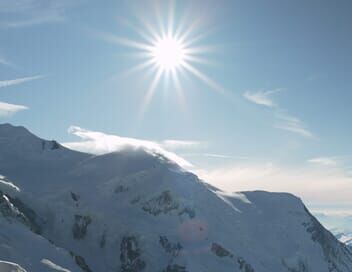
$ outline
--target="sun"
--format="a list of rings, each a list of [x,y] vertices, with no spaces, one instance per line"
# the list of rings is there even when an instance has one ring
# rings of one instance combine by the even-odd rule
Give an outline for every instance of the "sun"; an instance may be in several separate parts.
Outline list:
[[[174,70],[181,67],[185,63],[186,57],[186,52],[185,45],[181,41],[176,39],[175,37],[169,36],[170,37],[165,37],[156,41],[152,46],[150,50],[151,56],[156,65],[161,69],[165,71],[169,71]]]
[[[132,73],[145,71],[147,75],[151,75],[150,83],[146,85],[145,93],[141,107],[141,115],[143,115],[154,95],[156,91],[161,89],[165,92],[175,91],[177,94],[181,103],[185,103],[184,93],[186,88],[182,85],[186,81],[188,84],[191,75],[212,89],[223,94],[225,90],[200,69],[205,65],[212,64],[207,53],[214,52],[214,47],[208,46],[202,44],[203,39],[208,36],[208,31],[200,28],[202,21],[193,16],[187,20],[187,18],[180,17],[181,20],[177,20],[175,16],[175,7],[171,5],[166,13],[157,7],[158,12],[153,16],[146,18],[142,16],[138,16],[137,25],[127,21],[124,24],[134,31],[133,35],[137,34],[138,40],[107,34],[102,36],[105,40],[125,46],[130,49],[134,49],[133,57],[139,62],[128,70],[124,71],[125,76]],[[167,18],[162,18],[161,14],[167,14]],[[157,21],[150,21],[151,18]]]

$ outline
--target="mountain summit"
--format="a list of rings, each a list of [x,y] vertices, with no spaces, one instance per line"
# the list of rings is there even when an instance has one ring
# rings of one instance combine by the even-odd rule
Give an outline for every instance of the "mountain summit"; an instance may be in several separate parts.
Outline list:
[[[125,272],[204,272],[208,271],[255,272],[352,272],[352,253],[321,225],[309,212],[299,198],[286,193],[270,193],[261,191],[234,193],[225,193],[209,185],[160,154],[148,152],[140,148],[96,156],[73,151],[63,147],[55,141],[48,141],[38,138],[22,127],[7,125],[0,125],[0,261],[0,268],[11,270],[17,264],[28,272],[44,271]]]

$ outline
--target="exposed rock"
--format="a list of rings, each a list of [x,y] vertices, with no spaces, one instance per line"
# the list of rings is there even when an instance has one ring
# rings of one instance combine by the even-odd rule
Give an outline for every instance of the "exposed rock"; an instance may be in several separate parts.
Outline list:
[[[247,272],[255,272],[255,271],[250,264],[249,264],[241,257],[234,256],[234,254],[220,245],[216,243],[212,243],[211,250],[215,255],[221,258],[226,257],[236,261],[239,267],[240,271]]]
[[[120,185],[116,187],[114,191],[115,193],[119,193],[126,192],[128,191],[128,187],[122,186],[124,185]]]
[[[50,149],[53,150],[59,149],[61,147],[59,143],[54,140],[52,142],[51,140],[51,145]]]
[[[170,242],[166,236],[160,236],[159,242],[163,248],[166,252],[174,257],[178,256],[182,248],[181,244],[179,242],[175,243]]]
[[[239,265],[240,270],[244,272],[255,272],[251,265],[246,262],[242,257],[238,257],[237,260],[237,262]]]
[[[173,265],[169,265],[162,271],[165,272],[187,272],[186,267],[184,266],[179,265],[175,264],[171,264]]]
[[[61,146],[58,142],[54,140],[50,141],[41,140],[41,144],[42,150],[49,149],[49,150],[53,150],[60,149],[61,147]]]
[[[306,212],[310,218],[310,221],[302,224],[310,234],[313,241],[319,243],[322,248],[325,257],[328,263],[330,272],[338,272],[342,270],[342,266],[348,270],[349,266],[344,263],[343,259],[349,259],[352,263],[352,257],[350,252],[346,245],[343,244],[337,240],[335,238],[330,232],[326,231],[316,218],[312,215],[310,213],[306,207],[304,207]]]
[[[179,213],[179,215],[183,216],[181,215],[185,214],[188,215],[190,219],[193,219],[196,215],[196,211],[195,213],[194,209],[187,207],[183,208]]]
[[[11,217],[15,219],[28,226],[31,230],[37,234],[41,234],[41,229],[38,223],[37,222],[37,216],[35,212],[21,201],[17,198],[13,198],[10,196],[3,194],[0,190],[0,212],[6,217]]]
[[[216,243],[212,243],[211,250],[214,253],[219,257],[231,257],[232,259],[233,255],[230,252],[218,244]]]
[[[136,204],[142,199],[140,198],[142,197],[138,196],[134,198],[129,202],[132,204]]]
[[[93,272],[87,264],[85,260],[82,256],[77,255],[72,252],[70,252],[71,255],[74,259],[77,265],[85,272]]]
[[[72,229],[73,237],[76,239],[83,239],[86,235],[87,233],[87,229],[89,225],[92,221],[90,217],[90,216],[75,215],[74,220],[74,224]]]
[[[170,191],[169,190],[162,192],[159,196],[152,198],[143,204],[142,208],[143,210],[155,216],[161,214],[161,213],[166,214],[171,211],[173,210],[177,210],[179,208],[179,204],[174,200],[172,195]]]
[[[104,231],[101,237],[99,245],[100,245],[100,248],[104,248],[106,244],[106,231]]]
[[[79,195],[76,194],[72,192],[70,192],[71,196],[72,199],[76,202],[80,199]]]
[[[125,236],[124,238],[123,236],[120,246],[120,254],[121,268],[121,272],[137,272],[142,271],[146,267],[146,263],[141,258],[141,251],[138,244],[137,238],[134,236]]]

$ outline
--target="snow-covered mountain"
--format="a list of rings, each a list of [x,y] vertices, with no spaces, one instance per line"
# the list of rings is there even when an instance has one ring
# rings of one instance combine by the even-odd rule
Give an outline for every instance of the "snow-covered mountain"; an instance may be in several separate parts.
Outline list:
[[[238,272],[329,272],[352,272],[352,253],[316,220],[297,197],[284,193],[271,193],[260,191],[228,194],[217,189],[200,180],[193,174],[184,170],[161,154],[139,148],[129,148],[118,152],[96,156],[72,151],[53,141],[42,140],[23,128],[6,124],[0,126],[0,230],[0,271],[12,271],[43,272],[47,271],[122,272],[187,272],[225,271]]]
[[[352,232],[339,232],[335,234],[336,238],[340,241],[345,244],[352,250]]]

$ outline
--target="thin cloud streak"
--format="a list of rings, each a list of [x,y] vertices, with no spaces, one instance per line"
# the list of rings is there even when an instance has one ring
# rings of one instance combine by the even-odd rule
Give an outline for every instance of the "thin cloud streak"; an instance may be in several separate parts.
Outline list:
[[[11,115],[17,112],[28,109],[28,107],[22,105],[18,105],[6,103],[4,102],[0,102],[0,117],[2,117],[6,116]]]
[[[270,96],[275,93],[282,91],[284,89],[277,89],[273,90],[261,91],[254,92],[250,91],[246,91],[243,95],[247,100],[256,104],[261,105],[268,107],[275,107],[276,105]]]
[[[337,159],[332,157],[317,157],[315,158],[309,159],[308,162],[313,164],[325,166],[337,166],[339,163]]]
[[[16,67],[17,66],[5,58],[1,56],[0,57],[0,64],[6,66],[13,68],[14,68]]]
[[[279,114],[275,117],[277,117],[276,124],[273,126],[276,128],[293,132],[307,138],[311,138],[312,139],[316,137],[313,134],[300,119],[297,118],[286,114]]]
[[[298,134],[306,138],[312,138],[310,139],[316,138],[314,135],[300,119],[291,115],[287,114],[285,109],[282,109],[279,105],[274,102],[270,95],[272,95],[283,90],[285,90],[281,88],[277,89],[264,91],[263,90],[254,92],[248,91],[244,92],[243,97],[249,101],[255,104],[273,109],[275,113],[275,119],[276,117],[275,123],[273,127],[279,129],[284,130]]]
[[[9,0],[7,1],[0,1],[0,14],[5,14],[8,19],[0,21],[0,27],[9,28],[16,28],[27,27],[41,24],[46,23],[58,23],[65,22],[67,19],[65,12],[68,6],[72,6],[75,1],[63,0],[58,1],[54,0],[33,0],[29,1],[19,0]]]
[[[217,159],[232,159],[245,160],[249,159],[249,157],[243,156],[234,156],[221,154],[211,153],[186,153],[188,154],[183,154],[183,156],[188,157],[205,157]]]
[[[40,75],[36,75],[38,76],[25,77],[9,80],[1,80],[0,83],[0,88],[8,87],[10,86],[17,85],[21,84],[25,82],[32,81],[34,80],[43,78],[45,76]]]
[[[183,149],[192,149],[201,147],[204,144],[198,141],[194,141],[176,140],[165,140],[160,143],[165,149],[169,149],[173,150],[178,149],[176,150]]]

